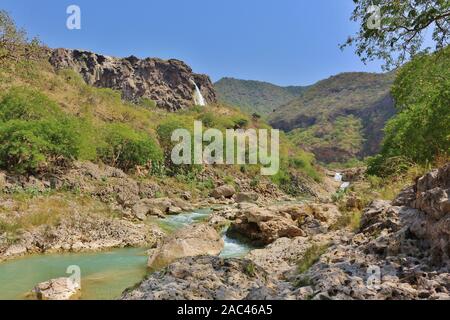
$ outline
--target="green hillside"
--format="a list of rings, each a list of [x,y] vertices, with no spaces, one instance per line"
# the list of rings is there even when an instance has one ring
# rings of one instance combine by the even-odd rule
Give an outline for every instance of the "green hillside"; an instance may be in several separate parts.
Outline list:
[[[282,87],[265,82],[246,80],[242,80],[230,78],[224,78],[215,83],[215,88],[219,97],[222,102],[240,107],[241,110],[250,114],[257,113],[264,116],[271,113],[280,106],[289,102],[302,95],[307,87],[297,86]]]
[[[394,73],[385,74],[363,73],[344,73],[319,82],[311,87],[299,97],[280,107],[269,116],[269,122],[275,127],[286,131],[296,144],[303,146],[315,153],[317,159],[325,163],[338,162],[344,162],[355,157],[362,157],[374,154],[378,151],[383,136],[382,130],[387,120],[396,113],[390,91],[394,78]]]

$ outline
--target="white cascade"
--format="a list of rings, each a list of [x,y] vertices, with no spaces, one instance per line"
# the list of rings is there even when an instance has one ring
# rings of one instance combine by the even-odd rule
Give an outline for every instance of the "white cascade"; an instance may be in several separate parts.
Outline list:
[[[207,105],[206,101],[203,96],[200,90],[197,85],[193,79],[190,79],[191,83],[195,86],[194,99],[195,104],[199,106],[205,106]]]

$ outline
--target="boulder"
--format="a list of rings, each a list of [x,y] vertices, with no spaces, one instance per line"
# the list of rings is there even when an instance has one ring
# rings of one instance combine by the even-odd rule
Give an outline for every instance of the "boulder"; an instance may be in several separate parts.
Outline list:
[[[264,208],[252,207],[243,212],[243,214],[232,223],[227,233],[232,237],[238,235],[248,238],[258,244],[267,244],[271,243],[277,239],[282,237],[286,237],[290,238],[294,237],[303,236],[304,232],[299,228],[294,220],[290,216],[271,211]]]
[[[273,205],[268,207],[248,206],[244,206],[242,210],[233,222],[227,233],[232,237],[237,235],[246,237],[258,244],[269,244],[282,237],[292,238],[302,236],[307,236],[325,232],[333,225],[341,215],[337,207],[331,204],[321,204],[304,203],[300,204],[293,204]]]
[[[186,191],[184,192],[180,195],[181,199],[188,201],[190,201],[192,198],[192,194],[189,192]]]
[[[174,261],[181,258],[203,255],[219,255],[224,246],[224,242],[218,232],[212,227],[206,224],[197,224],[189,226],[178,231],[164,240],[162,244],[158,248],[151,250],[149,259],[148,260],[148,266],[153,269],[158,269],[168,265]]]
[[[27,253],[27,249],[26,246],[19,244],[15,244],[8,247],[3,256],[6,258],[15,257],[23,255]]]
[[[251,192],[241,192],[236,195],[236,202],[241,203],[245,202],[248,203],[255,202],[259,199],[259,195],[257,193]]]
[[[208,222],[209,225],[219,232],[220,232],[224,229],[229,226],[230,223],[231,222],[221,215],[217,213],[214,213],[209,217]]]
[[[204,256],[197,256],[180,259],[168,266],[165,270],[154,273],[135,287],[126,291],[120,299],[125,300],[216,300],[269,299],[275,297],[279,299],[287,299],[292,298],[286,293],[289,286],[271,278],[269,274],[249,260],[239,259],[223,259],[218,257]]]
[[[444,217],[445,215],[450,214],[450,163],[438,170],[434,170],[418,179],[416,186],[416,198],[412,205],[416,208],[433,217],[434,219],[438,220]]]
[[[167,213],[170,215],[177,215],[183,212],[183,210],[181,208],[177,207],[171,207],[169,208]]]
[[[38,300],[72,300],[76,298],[80,293],[80,288],[78,284],[69,278],[60,278],[54,279],[39,284],[32,290]]]
[[[161,217],[168,212],[170,207],[172,206],[172,202],[167,198],[159,198],[155,199],[143,199],[141,200],[133,206],[132,211],[135,216],[143,220],[148,215]]]
[[[219,199],[223,197],[226,198],[231,198],[236,192],[234,187],[229,185],[225,185],[216,188],[212,191],[211,196],[216,199]]]

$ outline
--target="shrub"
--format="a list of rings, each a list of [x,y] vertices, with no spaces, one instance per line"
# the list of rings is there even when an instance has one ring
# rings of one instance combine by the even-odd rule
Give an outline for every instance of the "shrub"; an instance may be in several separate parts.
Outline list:
[[[98,154],[102,161],[109,165],[117,167],[127,171],[139,165],[145,165],[149,163],[156,163],[162,161],[162,153],[156,142],[147,134],[139,132],[124,124],[108,124],[103,129],[103,142],[98,149]]]
[[[370,160],[368,170],[370,174],[376,174],[381,176],[394,175],[401,171],[406,171],[412,163],[423,165],[434,161],[439,158],[445,158],[450,154],[450,47],[447,47],[431,55],[420,55],[404,66],[399,72],[392,91],[399,113],[386,124],[385,135],[380,155]]]
[[[164,153],[164,161],[167,171],[166,173],[173,175],[182,174],[186,174],[190,172],[198,172],[202,169],[200,165],[173,165],[171,157],[172,150],[177,143],[172,142],[171,138],[173,132],[177,129],[184,129],[188,130],[192,135],[193,131],[193,120],[189,119],[183,119],[176,117],[169,117],[157,127],[157,134],[160,144],[163,149]],[[193,139],[191,140],[192,147],[194,142]]]
[[[46,56],[45,50],[37,38],[28,39],[26,32],[23,30],[18,28],[13,20],[6,11],[0,9],[0,65],[8,67],[12,63],[19,61],[33,61],[44,60]]]
[[[45,118],[54,118],[62,115],[62,112],[57,104],[41,93],[36,90],[24,87],[14,87],[8,91],[6,95],[0,100],[0,121],[7,121],[16,119],[27,120],[39,120]]]
[[[141,98],[139,102],[139,106],[140,106],[144,108],[152,110],[157,108],[157,103],[153,100],[146,98]]]
[[[13,120],[0,124],[0,167],[12,172],[23,173],[33,173],[43,169],[50,170],[53,165],[60,165],[77,157],[79,150],[79,142],[78,135],[73,122],[68,119],[63,121],[59,120],[37,120],[33,121]]]

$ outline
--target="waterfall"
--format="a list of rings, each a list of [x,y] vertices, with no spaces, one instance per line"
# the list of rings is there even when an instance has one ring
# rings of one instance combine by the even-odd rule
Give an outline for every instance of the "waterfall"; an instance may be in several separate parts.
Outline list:
[[[197,85],[193,79],[190,79],[191,83],[195,86],[194,99],[195,104],[199,106],[205,106],[207,105],[206,101],[203,96],[200,90]]]

